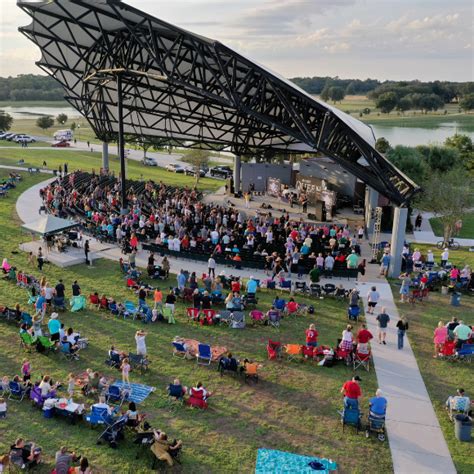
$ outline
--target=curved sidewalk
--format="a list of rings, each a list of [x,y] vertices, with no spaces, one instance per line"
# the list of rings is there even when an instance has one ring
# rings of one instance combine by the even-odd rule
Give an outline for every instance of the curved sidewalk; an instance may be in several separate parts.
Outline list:
[[[390,286],[385,279],[378,279],[379,266],[369,264],[367,268],[367,282],[357,284],[363,299],[368,329],[372,332],[375,341],[372,345],[372,353],[379,387],[383,392],[388,401],[386,426],[395,474],[425,474],[432,473],[455,474],[456,470],[436,414],[422,377],[408,338],[405,337],[403,350],[398,350],[396,325],[399,315]],[[383,306],[391,318],[387,332],[387,345],[379,344],[377,340],[378,330],[376,315],[367,314],[367,293],[372,285],[376,286],[381,297],[376,309],[380,311]]]
[[[372,346],[373,359],[379,387],[383,390],[388,402],[387,420],[386,426],[395,474],[427,474],[432,473],[455,474],[456,472],[449,450],[418,367],[416,360],[407,337],[405,337],[405,347],[401,352],[397,348],[397,333],[395,325],[398,320],[398,312],[390,286],[385,279],[377,278],[379,266],[368,264],[366,278],[357,284],[366,309],[366,294],[372,285],[376,285],[381,297],[378,309],[385,306],[391,318],[387,335],[387,345],[379,345],[376,341]],[[51,180],[47,180],[26,190],[18,199],[16,207],[20,219],[26,222],[37,218],[40,205],[39,190]],[[191,272],[195,271],[199,275],[207,272],[207,265],[190,260],[172,258],[170,264],[172,273],[178,273],[182,267]],[[236,276],[247,277],[253,274],[256,278],[266,279],[264,271],[247,269],[239,270],[223,267],[226,271]],[[120,249],[115,247],[100,253],[103,257],[117,261],[122,255]],[[368,327],[376,337],[377,327],[375,316],[366,315]],[[137,265],[144,268],[147,264],[147,252],[140,251],[137,256]],[[336,281],[333,278],[332,283],[343,283],[346,288],[354,287],[354,283],[346,280]],[[368,244],[363,245],[364,254],[369,255]]]

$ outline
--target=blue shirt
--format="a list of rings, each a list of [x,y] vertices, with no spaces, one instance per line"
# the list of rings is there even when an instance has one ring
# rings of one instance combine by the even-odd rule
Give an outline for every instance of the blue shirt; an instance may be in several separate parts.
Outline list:
[[[257,283],[256,281],[252,279],[253,280],[249,280],[247,284],[247,292],[250,293],[256,293],[257,291]]]
[[[61,324],[59,320],[57,319],[51,319],[48,323],[48,327],[50,334],[55,334],[60,332]]]
[[[387,400],[383,397],[374,397],[370,399],[369,403],[370,409],[374,414],[379,415],[385,415],[386,411],[387,404]]]
[[[385,266],[389,266],[391,258],[391,256],[387,254],[385,254],[382,258],[382,264]]]
[[[183,286],[184,288],[186,281],[186,276],[182,273],[181,272],[178,276],[177,280],[178,282],[178,286]]]
[[[46,300],[44,296],[40,295],[36,301],[35,306],[35,307],[37,310],[41,310],[42,309],[44,304],[45,304]]]

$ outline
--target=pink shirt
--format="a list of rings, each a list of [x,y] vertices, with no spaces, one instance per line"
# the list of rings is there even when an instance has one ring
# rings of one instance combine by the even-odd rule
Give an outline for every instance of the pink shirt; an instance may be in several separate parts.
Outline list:
[[[437,344],[441,344],[445,342],[447,338],[448,334],[448,331],[446,327],[437,327],[434,331],[434,343]]]

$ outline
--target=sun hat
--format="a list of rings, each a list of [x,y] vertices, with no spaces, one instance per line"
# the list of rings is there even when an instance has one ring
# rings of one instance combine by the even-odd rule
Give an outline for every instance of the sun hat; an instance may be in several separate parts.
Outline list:
[[[57,319],[58,317],[58,313],[54,312],[51,314],[51,319]]]

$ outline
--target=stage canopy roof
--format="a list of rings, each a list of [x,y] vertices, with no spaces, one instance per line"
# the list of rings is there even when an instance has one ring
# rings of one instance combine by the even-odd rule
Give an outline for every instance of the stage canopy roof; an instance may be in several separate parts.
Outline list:
[[[116,75],[121,75],[125,134],[134,135],[144,141],[231,151],[241,155],[270,155],[282,152],[321,152],[398,205],[406,203],[420,188],[374,149],[375,139],[371,128],[337,109],[309,95],[289,81],[219,42],[194,34],[142,12],[118,0],[18,0],[18,5],[32,17],[32,23],[19,30],[41,48],[42,56],[37,64],[64,87],[66,100],[84,115],[99,138],[105,141],[118,139]]]
[[[78,226],[80,226],[78,222],[60,218],[48,214],[41,217],[37,220],[33,222],[23,224],[21,227],[29,231],[43,236],[47,236],[56,234]]]

